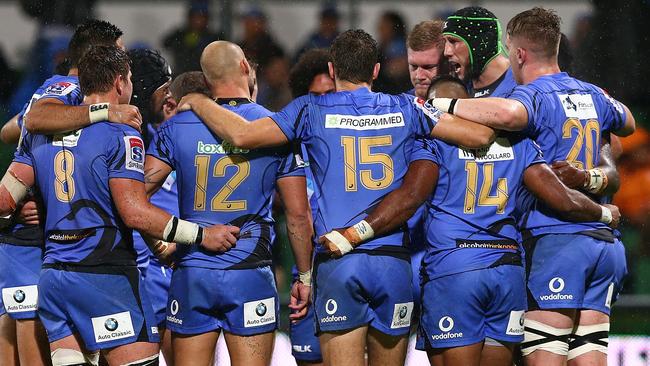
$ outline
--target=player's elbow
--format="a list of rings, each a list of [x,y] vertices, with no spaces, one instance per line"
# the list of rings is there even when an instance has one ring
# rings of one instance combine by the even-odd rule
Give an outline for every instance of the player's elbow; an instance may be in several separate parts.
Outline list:
[[[502,108],[498,110],[496,120],[499,121],[498,126],[501,129],[508,131],[518,131],[523,130],[526,126],[526,118],[525,111],[526,110],[522,111],[523,107],[517,102],[512,102],[507,103],[503,103]]]
[[[34,134],[38,134],[48,132],[41,129],[41,125],[38,123],[40,115],[38,110],[30,110],[24,117],[23,122],[26,130],[30,133]]]
[[[467,136],[467,140],[463,143],[464,146],[470,148],[481,148],[490,145],[495,139],[497,134],[495,130],[488,127],[482,126],[476,129],[475,133]]]

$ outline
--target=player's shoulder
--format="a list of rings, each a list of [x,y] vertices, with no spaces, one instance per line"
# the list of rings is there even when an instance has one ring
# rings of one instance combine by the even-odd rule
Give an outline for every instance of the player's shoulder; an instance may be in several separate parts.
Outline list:
[[[274,113],[263,106],[254,102],[249,103],[243,104],[241,106],[242,113],[247,120],[253,120],[271,116]]]
[[[191,110],[183,111],[177,113],[171,117],[161,124],[160,128],[165,127],[169,128],[170,127],[179,124],[191,124],[202,123],[201,119],[198,116],[195,112]]]
[[[74,91],[79,88],[79,81],[77,76],[59,75],[54,75],[43,83],[39,89],[40,94],[44,95],[57,96],[64,96]]]

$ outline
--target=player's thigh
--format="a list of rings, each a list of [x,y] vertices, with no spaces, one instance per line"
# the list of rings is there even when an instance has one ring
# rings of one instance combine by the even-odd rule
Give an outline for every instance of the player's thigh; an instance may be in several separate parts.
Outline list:
[[[22,319],[16,321],[16,334],[18,342],[18,351],[21,362],[21,364],[38,365],[40,364],[44,365],[49,364],[50,352],[49,353],[50,348],[46,332],[41,322],[37,319]]]
[[[314,313],[313,306],[310,306],[306,316],[302,319],[294,323],[290,323],[290,337],[292,348],[292,354],[299,364],[303,362],[308,365],[316,365],[322,361],[322,357],[320,345],[318,338],[315,334]]]
[[[136,362],[138,362],[146,364],[145,360],[152,362],[152,365],[158,365],[153,360],[157,359],[159,352],[158,344],[149,342],[135,342],[102,351],[110,366],[118,366]]]
[[[351,330],[323,332],[319,336],[324,364],[328,366],[346,365],[353,366],[365,366],[366,362],[365,355],[368,326],[362,326]]]
[[[163,328],[161,334],[161,339],[160,346],[163,357],[167,366],[174,366],[173,352],[172,343],[172,337],[170,329]]]
[[[480,275],[490,289],[490,299],[485,310],[486,315],[485,324],[485,333],[487,338],[495,341],[494,344],[516,344],[521,343],[524,339],[524,315],[526,308],[525,281],[525,272],[523,266],[513,265],[501,265],[496,267],[484,269]]]
[[[270,332],[248,336],[239,336],[228,332],[224,332],[225,338],[231,361],[232,366],[265,366],[269,364],[272,356],[275,332]]]
[[[0,365],[6,365],[11,366],[18,365],[18,351],[16,343],[16,321],[11,318],[6,313],[1,315],[0,316]]]
[[[515,345],[506,343],[502,344],[494,340],[485,340],[481,353],[480,366],[511,366],[513,363],[513,354]]]
[[[569,347],[568,365],[573,366],[607,366],[607,353],[610,319],[608,315],[599,311],[582,309],[578,314],[575,322],[576,326],[570,340]]]
[[[371,327],[368,331],[367,339],[368,361],[368,366],[382,366],[403,365],[406,357],[408,341],[408,334],[404,334],[403,336],[393,336],[387,335]]]
[[[572,330],[577,311],[574,309],[555,309],[551,310],[535,310],[526,312],[525,319],[525,337],[524,341],[521,345],[522,354],[524,355],[524,364],[527,366],[544,366],[565,365],[567,361],[569,336]]]
[[[175,366],[210,366],[214,356],[215,348],[219,335],[219,331],[212,331],[194,335],[185,335],[176,333],[172,333],[172,343],[174,362]]]
[[[479,366],[481,358],[481,351],[483,347],[483,342],[480,342],[459,347],[447,348],[427,349],[427,353],[431,366]]]

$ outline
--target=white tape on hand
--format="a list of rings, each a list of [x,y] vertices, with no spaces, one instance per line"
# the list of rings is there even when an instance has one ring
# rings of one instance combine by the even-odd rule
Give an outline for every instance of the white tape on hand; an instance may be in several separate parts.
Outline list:
[[[610,209],[604,206],[601,206],[601,211],[602,209],[601,215],[601,219],[600,217],[599,221],[606,224],[610,224],[612,222],[613,218],[612,214]]]
[[[303,272],[299,272],[298,280],[304,285],[307,286],[311,286],[312,278],[312,274],[310,269],[309,271]]]
[[[95,104],[89,105],[89,119],[91,124],[102,121],[107,121],[109,116],[108,109],[109,111],[109,103],[99,103]]]
[[[342,256],[344,255],[352,250],[353,248],[349,241],[342,234],[337,231],[331,231],[325,235],[325,238],[334,244],[339,250]]]

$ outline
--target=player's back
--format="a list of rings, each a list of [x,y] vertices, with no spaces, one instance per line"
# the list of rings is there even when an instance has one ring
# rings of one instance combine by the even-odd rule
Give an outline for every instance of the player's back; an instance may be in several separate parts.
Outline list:
[[[333,229],[352,225],[364,218],[383,197],[400,185],[407,170],[416,135],[429,135],[437,116],[431,118],[414,102],[416,98],[405,94],[396,96],[372,92],[362,87],[355,90],[332,93],[320,96],[308,95],[297,99],[289,107],[272,117],[290,140],[300,140],[308,149],[310,164],[320,195],[318,201],[318,213],[314,219],[316,234],[321,235]],[[400,230],[381,237],[375,238],[359,246],[355,251],[374,250],[405,252],[403,246],[404,233]],[[428,110],[429,115],[433,115],[438,111]],[[291,115],[297,115],[298,119],[293,122]]]
[[[424,260],[429,278],[434,278],[450,274],[484,268],[501,263],[521,263],[520,238],[515,216],[516,196],[523,185],[523,173],[531,165],[543,162],[540,150],[531,140],[518,134],[509,133],[499,137],[488,147],[480,149],[468,149],[456,146],[437,140],[433,143],[433,153],[438,156],[440,170],[437,186],[429,202],[426,223],[428,250]]]
[[[625,113],[621,105],[596,86],[576,79],[564,73],[543,76],[526,85],[515,88],[509,97],[521,101],[528,111],[529,122],[524,132],[538,143],[543,152],[545,161],[550,164],[555,161],[566,160],[580,168],[590,169],[598,165],[601,139],[602,134],[621,128],[625,122]],[[601,229],[608,229],[603,223],[569,223],[556,217],[554,213],[540,202],[531,199],[522,204],[529,212],[522,223],[523,228],[535,235],[549,232],[568,233]]]
[[[101,122],[65,135],[49,136],[28,134],[24,142],[22,155],[28,154],[35,172],[36,182],[43,198],[47,214],[45,224],[46,252],[44,258],[44,264],[61,263],[73,263],[81,265],[135,265],[135,259],[131,230],[124,225],[112,201],[109,183],[110,178],[143,179],[144,148],[138,132],[128,126]]]
[[[189,111],[178,114],[160,127],[149,149],[149,154],[169,164],[176,170],[181,218],[206,226],[216,224],[228,224],[240,227],[240,234],[236,246],[224,253],[209,252],[198,246],[179,249],[179,264],[221,269],[238,269],[259,267],[271,264],[270,247],[274,239],[273,222],[271,207],[277,179],[295,175],[304,176],[304,172],[291,157],[289,148],[256,149],[252,150],[237,148],[213,134],[193,112]],[[223,105],[249,121],[268,116],[270,112],[261,106],[244,99],[234,99]]]

